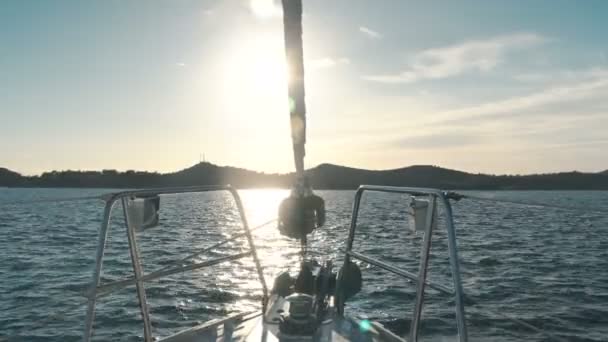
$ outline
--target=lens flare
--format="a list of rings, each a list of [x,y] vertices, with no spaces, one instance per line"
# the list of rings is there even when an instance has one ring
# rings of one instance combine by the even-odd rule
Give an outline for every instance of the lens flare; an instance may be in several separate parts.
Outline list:
[[[359,327],[360,331],[364,333],[369,331],[371,328],[371,322],[368,320],[361,320],[359,324]]]

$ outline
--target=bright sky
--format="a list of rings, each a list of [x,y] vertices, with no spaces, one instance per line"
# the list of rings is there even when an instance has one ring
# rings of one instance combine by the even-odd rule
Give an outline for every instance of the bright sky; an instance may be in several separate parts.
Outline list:
[[[394,168],[415,164],[431,164],[474,172],[523,173],[572,170],[591,171],[608,170],[608,1],[422,1],[304,0],[304,35],[308,116],[307,166],[327,162],[372,169]],[[286,93],[282,23],[279,3],[270,0],[232,1],[32,1],[1,1],[0,7],[0,165],[29,175],[52,169],[101,169],[175,171],[198,162],[202,152],[210,162],[270,172],[284,172],[293,170]]]

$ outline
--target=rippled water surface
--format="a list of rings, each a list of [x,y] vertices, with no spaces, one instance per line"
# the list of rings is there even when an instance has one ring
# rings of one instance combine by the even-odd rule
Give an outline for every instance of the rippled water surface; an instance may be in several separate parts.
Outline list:
[[[479,196],[583,208],[588,210],[569,210],[464,199],[454,205],[454,210],[467,304],[466,309],[470,340],[477,341],[548,341],[552,339],[508,322],[499,313],[515,317],[571,341],[608,341],[608,192],[478,192]],[[24,203],[36,199],[95,195],[111,190],[87,189],[0,189],[0,340],[17,341],[76,341],[82,338],[84,316],[83,295],[91,278],[97,234],[101,222],[103,202],[94,200],[50,203]],[[251,259],[241,260],[170,276],[148,283],[146,288],[155,336],[165,336],[203,321],[232,313],[259,308],[261,290]],[[241,231],[240,221],[230,196],[223,193],[162,196],[160,226],[137,234],[145,273],[165,267],[196,250],[209,246]],[[404,196],[373,193],[364,196],[355,249],[416,272],[422,235],[407,228]],[[348,303],[347,312],[380,321],[398,334],[407,334],[416,289],[405,280],[363,263],[364,290]],[[99,299],[94,340],[140,341],[143,331],[133,286]],[[327,225],[314,233],[309,242],[318,259],[335,258],[339,262],[346,237],[354,191],[319,191],[328,206]],[[277,273],[287,268],[294,270],[299,260],[299,245],[280,236],[272,224],[253,233],[269,285]],[[456,334],[453,300],[430,289],[423,316],[421,340],[451,341]],[[122,210],[118,204],[114,209],[104,263],[102,282],[106,283],[130,275],[131,269]],[[274,218],[279,201],[288,194],[281,190],[246,190],[241,192],[250,225],[254,227]],[[434,237],[429,278],[449,286],[451,281],[446,252],[445,228],[441,214],[439,229]],[[246,239],[240,239],[196,258],[196,262],[244,251],[247,247]]]

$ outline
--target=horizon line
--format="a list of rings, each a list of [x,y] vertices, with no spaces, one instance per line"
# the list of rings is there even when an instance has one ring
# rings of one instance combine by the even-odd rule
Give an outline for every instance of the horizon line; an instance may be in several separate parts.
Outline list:
[[[505,176],[520,176],[543,175],[569,173],[598,174],[608,172],[608,168],[602,170],[594,171],[565,170],[559,171],[551,171],[531,173],[492,173],[469,171],[437,165],[427,164],[415,164],[393,168],[381,169],[376,169],[356,167],[324,162],[304,170],[308,171],[326,165],[334,166],[367,171],[390,171],[416,167],[431,167],[478,175]],[[94,172],[113,171],[123,173],[131,171],[135,172],[154,173],[162,175],[177,173],[202,164],[209,164],[217,167],[230,168],[234,168],[263,174],[276,175],[290,175],[296,171],[282,172],[274,172],[260,171],[238,166],[216,164],[209,161],[200,161],[189,166],[173,171],[167,171],[163,172],[157,171],[129,169],[122,169],[104,168],[95,170],[93,169],[69,169],[42,171],[36,174],[31,174],[23,173],[5,166],[0,166],[0,169],[4,169],[13,172],[17,173],[21,176],[26,177],[39,177],[46,173],[59,172]]]

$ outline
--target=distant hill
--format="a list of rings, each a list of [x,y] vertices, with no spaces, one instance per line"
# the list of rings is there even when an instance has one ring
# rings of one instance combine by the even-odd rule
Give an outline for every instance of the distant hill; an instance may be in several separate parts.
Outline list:
[[[292,176],[289,174],[267,174],[229,166],[218,166],[214,164],[206,162],[202,162],[193,166],[177,172],[164,175],[164,179],[167,184],[179,186],[194,185],[230,184],[239,188],[268,187],[288,187],[291,182]]]
[[[447,189],[512,190],[608,190],[608,170],[597,173],[569,172],[546,174],[520,175],[499,175],[475,174],[433,166],[420,165],[388,170],[368,170],[330,164],[322,164],[306,171],[315,189],[355,189],[361,184],[375,184],[380,185],[429,187]],[[123,188],[231,184],[238,188],[277,187],[285,188],[290,187],[294,174],[269,174],[227,166],[221,166],[204,162],[177,172],[163,174],[152,172],[133,171],[119,172],[115,170],[91,171],[58,171],[46,172],[39,176],[24,176],[4,168],[0,168],[0,186],[23,187],[90,187]]]
[[[430,187],[443,189],[510,190],[550,190],[554,189],[569,190],[579,189],[584,190],[608,190],[608,173],[592,173],[570,172],[546,174],[520,175],[500,175],[474,174],[433,166],[413,166],[390,170],[380,170],[376,171],[350,168],[331,164],[322,164],[308,171],[313,184],[318,188],[340,189],[355,188],[357,184],[370,184],[400,186]]]
[[[450,189],[476,188],[480,184],[484,184],[488,183],[492,176],[471,174],[459,171],[432,166],[413,166],[396,169],[375,171],[362,169],[358,169],[329,164],[322,164],[308,171],[311,181],[319,188],[341,189],[346,188],[355,188],[360,184],[366,184],[400,186],[432,187]]]
[[[19,173],[9,170],[5,168],[0,168],[0,186],[9,186],[14,185],[19,182],[19,181],[22,177]]]

